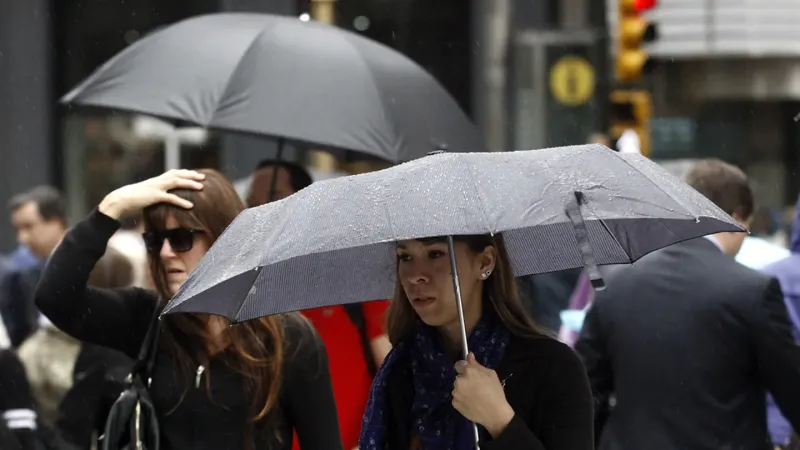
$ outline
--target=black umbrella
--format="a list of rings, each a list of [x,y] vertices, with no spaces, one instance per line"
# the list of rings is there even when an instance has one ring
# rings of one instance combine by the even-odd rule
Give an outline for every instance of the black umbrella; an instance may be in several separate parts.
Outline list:
[[[409,161],[444,145],[451,151],[474,151],[483,149],[483,138],[454,100],[430,74],[405,56],[383,45],[338,28],[316,22],[304,22],[296,18],[252,13],[222,13],[194,17],[160,30],[138,41],[106,63],[62,100],[66,103],[136,112],[222,130],[251,133],[296,141],[329,149],[359,152],[391,162]]]

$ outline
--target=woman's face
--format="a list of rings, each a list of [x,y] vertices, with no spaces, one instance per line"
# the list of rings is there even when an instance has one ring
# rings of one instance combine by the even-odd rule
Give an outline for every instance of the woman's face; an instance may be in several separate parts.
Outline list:
[[[410,240],[399,242],[397,247],[398,261],[398,276],[405,294],[412,307],[425,324],[432,326],[459,329],[458,313],[451,272],[448,250],[446,242]],[[481,253],[472,252],[466,243],[455,241],[455,254],[466,321],[468,326],[475,324],[480,317],[482,300],[482,289],[485,273],[493,271],[495,260],[495,251],[493,247],[488,247]]]
[[[180,226],[173,216],[168,216],[165,230],[155,230],[158,238],[163,240],[158,254],[166,275],[168,287],[170,294],[174,295],[208,250],[209,246],[204,234],[196,230]]]

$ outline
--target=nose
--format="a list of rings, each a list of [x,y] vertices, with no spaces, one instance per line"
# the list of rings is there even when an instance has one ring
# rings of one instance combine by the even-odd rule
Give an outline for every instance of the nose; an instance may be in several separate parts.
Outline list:
[[[408,282],[415,285],[429,282],[430,278],[425,271],[420,268],[415,268],[408,271],[406,275]]]
[[[168,239],[165,239],[162,245],[160,252],[160,259],[165,260],[172,259],[176,257],[175,253],[171,247]]]

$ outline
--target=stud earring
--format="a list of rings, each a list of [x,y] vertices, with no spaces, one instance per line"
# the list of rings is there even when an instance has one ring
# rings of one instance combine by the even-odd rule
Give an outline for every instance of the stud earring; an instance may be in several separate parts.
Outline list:
[[[491,272],[492,271],[487,271],[482,274],[482,279],[486,279],[490,276]]]

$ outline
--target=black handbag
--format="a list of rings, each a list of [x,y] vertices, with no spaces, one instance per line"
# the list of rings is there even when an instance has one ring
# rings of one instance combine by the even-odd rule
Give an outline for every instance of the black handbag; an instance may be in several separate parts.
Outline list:
[[[161,311],[157,308],[150,323],[137,359],[134,364],[126,380],[126,388],[111,407],[106,421],[104,433],[100,439],[101,445],[101,450],[159,450],[160,444],[160,431],[156,413],[148,391],[152,380],[152,374],[156,356],[160,330],[158,317]]]

